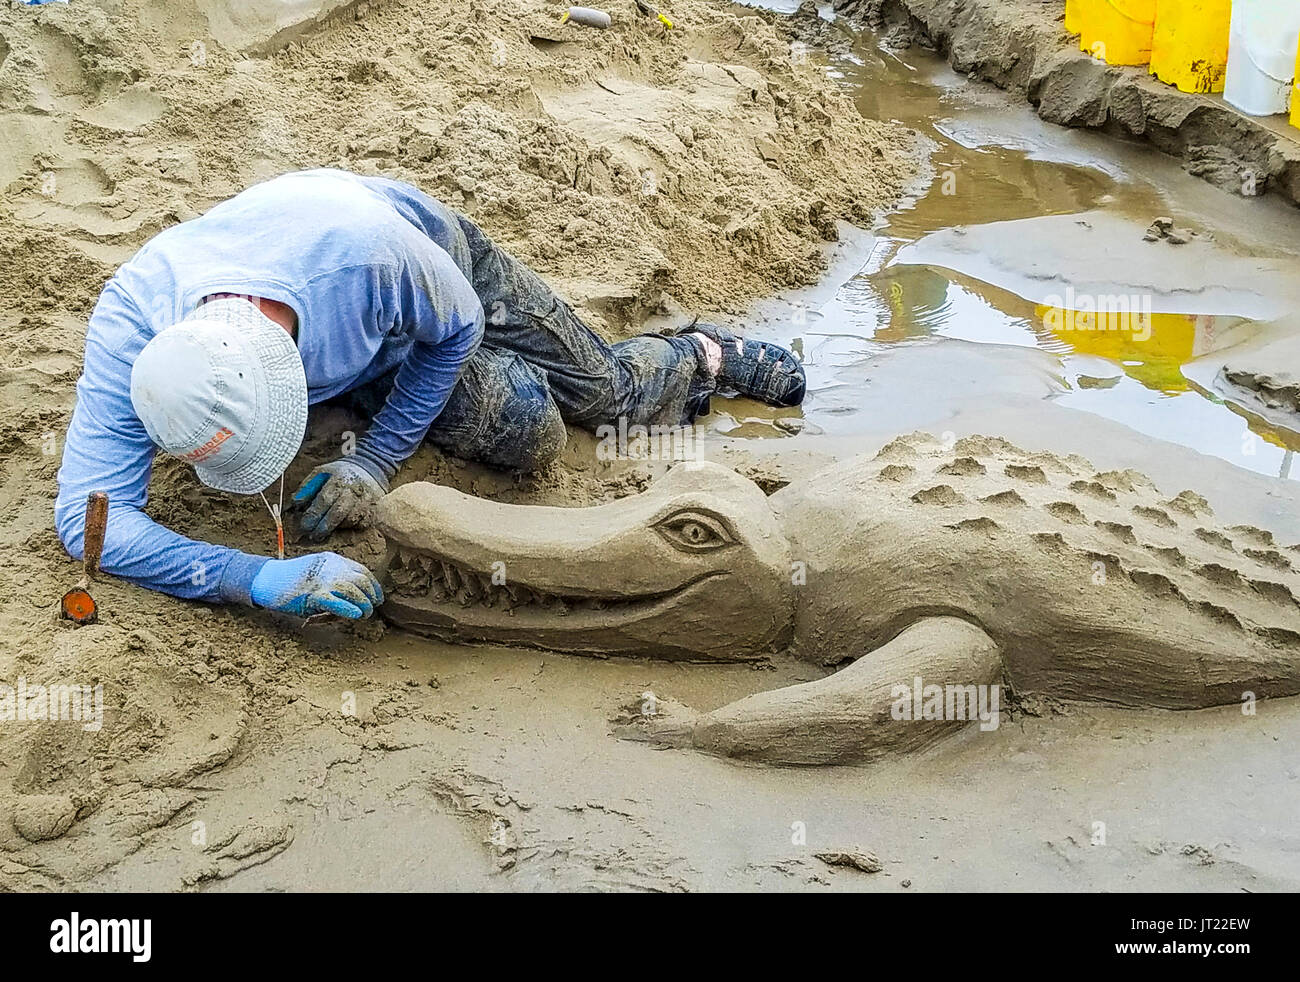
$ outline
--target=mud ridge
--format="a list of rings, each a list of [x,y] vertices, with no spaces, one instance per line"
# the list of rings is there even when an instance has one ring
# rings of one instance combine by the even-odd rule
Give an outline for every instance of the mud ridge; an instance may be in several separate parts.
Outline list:
[[[956,71],[1026,96],[1043,119],[1060,125],[1095,129],[1145,141],[1162,151],[1183,160],[1186,171],[1243,197],[1273,192],[1294,205],[1300,202],[1300,141],[1274,130],[1262,120],[1242,114],[1217,96],[1183,93],[1148,74],[1144,67],[1111,67],[1078,50],[1077,39],[1063,30],[1063,4],[1026,0],[836,0],[835,9],[884,31],[886,41],[901,47],[916,43],[942,52]]]

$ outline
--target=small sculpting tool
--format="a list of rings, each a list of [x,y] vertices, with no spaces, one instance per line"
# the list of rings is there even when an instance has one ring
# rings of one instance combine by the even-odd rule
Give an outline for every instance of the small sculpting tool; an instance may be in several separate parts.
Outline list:
[[[83,539],[83,573],[76,586],[64,594],[61,601],[61,617],[71,620],[78,626],[94,623],[97,619],[97,604],[89,591],[90,583],[98,572],[106,531],[109,500],[106,492],[96,491],[88,495],[85,513]]]
[[[282,474],[280,479],[279,494],[279,502],[275,505],[271,505],[265,496],[264,492],[258,492],[274,521],[276,529],[277,558],[281,560],[285,559],[285,537],[282,516],[283,507],[284,475]]]

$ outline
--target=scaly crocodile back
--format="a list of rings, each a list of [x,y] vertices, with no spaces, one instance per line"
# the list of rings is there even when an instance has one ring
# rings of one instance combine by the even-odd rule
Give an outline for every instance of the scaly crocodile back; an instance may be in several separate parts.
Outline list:
[[[969,437],[948,448],[927,433],[895,439],[876,455],[838,463],[770,498],[791,544],[793,561],[806,564],[807,585],[796,587],[795,654],[830,665],[865,655],[923,616],[948,613],[983,626],[1004,652],[1008,680],[1018,691],[1137,705],[1189,708],[1300,692],[1300,546],[1279,547],[1269,532],[1247,526],[1217,527],[1207,502],[1192,491],[1163,496],[1149,479],[1134,471],[1098,472],[1082,457],[1024,451],[999,438]]]

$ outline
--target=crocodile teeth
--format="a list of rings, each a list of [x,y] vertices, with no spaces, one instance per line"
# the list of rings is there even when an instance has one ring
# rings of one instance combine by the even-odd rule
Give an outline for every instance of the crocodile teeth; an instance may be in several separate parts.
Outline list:
[[[483,598],[483,591],[475,575],[471,574],[462,576],[462,589],[467,592],[471,598],[478,600]]]
[[[617,601],[607,597],[568,597],[538,590],[517,582],[494,583],[492,574],[464,568],[440,557],[424,555],[398,555],[395,568],[399,570],[426,570],[430,576],[426,597],[436,603],[455,603],[464,608],[475,604],[488,608],[502,610],[511,616],[520,607],[537,607],[563,617],[573,610],[582,612],[601,611],[616,605]]]

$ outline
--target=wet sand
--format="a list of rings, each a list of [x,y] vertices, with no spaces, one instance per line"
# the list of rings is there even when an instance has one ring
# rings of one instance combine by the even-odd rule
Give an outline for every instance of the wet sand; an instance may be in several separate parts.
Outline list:
[[[205,779],[196,810],[214,829],[247,829],[250,820],[292,829],[291,843],[272,860],[229,875],[261,854],[221,862],[196,856],[187,821],[159,830],[142,849],[86,885],[111,889],[174,888],[207,862],[228,876],[216,889],[318,889],[871,890],[1294,890],[1300,882],[1293,822],[1300,778],[1290,748],[1300,736],[1300,709],[1293,700],[1263,703],[1254,719],[1231,707],[1194,713],[1136,712],[1077,706],[1044,718],[1016,717],[991,734],[974,731],[921,757],[890,760],[869,768],[774,769],[742,766],[685,751],[660,751],[610,738],[607,709],[644,689],[674,693],[703,707],[789,680],[783,673],[582,659],[505,650],[469,650],[395,637],[378,645],[364,668],[367,703],[387,706],[392,718],[373,722],[358,746],[327,727],[289,728],[282,742]],[[827,868],[812,853],[856,847],[872,850],[886,865],[875,875]],[[306,697],[325,711],[338,692],[326,689]],[[801,821],[807,842],[793,844]]]

